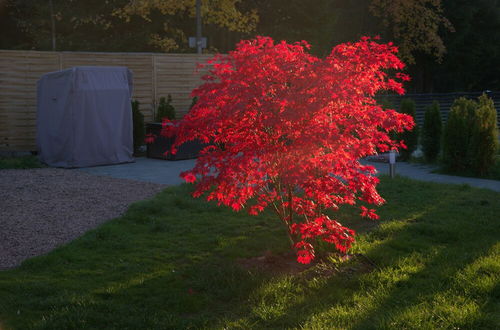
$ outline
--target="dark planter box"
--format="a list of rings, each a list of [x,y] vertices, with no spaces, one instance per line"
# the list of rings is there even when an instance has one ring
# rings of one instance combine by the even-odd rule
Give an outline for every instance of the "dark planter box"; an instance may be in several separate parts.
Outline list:
[[[196,140],[185,143],[178,147],[177,153],[174,155],[169,154],[165,155],[165,151],[169,151],[175,139],[175,137],[168,138],[161,135],[162,123],[150,123],[146,125],[146,131],[148,134],[152,134],[156,137],[154,142],[147,145],[147,157],[152,158],[168,160],[181,160],[197,158],[200,151],[207,145]]]

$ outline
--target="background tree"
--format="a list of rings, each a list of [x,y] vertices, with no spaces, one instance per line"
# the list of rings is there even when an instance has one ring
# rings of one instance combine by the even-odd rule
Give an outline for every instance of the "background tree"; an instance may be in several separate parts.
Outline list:
[[[436,101],[434,101],[431,106],[428,106],[425,111],[424,123],[422,131],[422,135],[421,139],[422,143],[422,147],[425,159],[429,162],[435,162],[441,149],[441,144],[442,122],[439,103]]]
[[[90,0],[86,1],[76,0],[52,0],[55,19],[57,50],[104,51],[150,51],[154,49],[142,40],[148,40],[148,28],[144,29],[137,19],[127,23],[123,19],[113,16],[112,11],[124,0],[110,0],[106,1]],[[9,8],[18,30],[23,32],[25,46],[14,48],[24,48],[40,50],[52,50],[51,39],[51,14],[48,1],[14,0],[8,0],[5,7]],[[148,27],[153,29],[154,25]]]
[[[444,12],[455,28],[454,34],[443,30],[443,39],[447,48],[447,53],[442,63],[429,65],[428,71],[432,72],[433,88],[436,92],[469,91],[500,90],[500,2],[495,0],[443,0]]]
[[[488,174],[495,163],[499,144],[498,139],[497,114],[492,99],[485,94],[484,94],[478,98],[477,108],[474,113],[471,124],[472,127],[471,132],[470,142],[468,150],[468,160],[469,166],[476,175],[484,176]]]
[[[443,164],[446,170],[453,172],[462,172],[467,170],[468,164],[467,158],[468,154],[468,149],[472,133],[472,128],[471,124],[477,105],[474,101],[462,97],[455,100],[449,112],[443,135]]]
[[[58,50],[125,51],[159,51],[194,52],[188,46],[187,37],[195,34],[195,0],[164,1],[142,0],[137,1],[119,0],[100,1],[96,0],[53,0],[56,23]],[[25,45],[17,45],[14,39],[8,48],[23,48],[45,50],[51,50],[51,39],[50,10],[48,1],[14,0],[7,0],[3,14],[9,15],[12,22],[6,22],[11,29],[18,28],[24,33]],[[244,12],[239,10],[239,0],[204,0],[202,9],[204,17],[204,23],[209,28],[204,34],[218,35],[226,30],[235,34],[251,31],[256,28],[257,16],[254,10],[250,9]],[[214,39],[209,35],[209,43]]]
[[[259,35],[268,35],[276,39],[291,42],[302,40],[311,40],[311,53],[324,57],[335,44],[357,40],[363,35],[381,35],[384,41],[394,41],[407,61],[415,61],[407,69],[413,80],[406,84],[408,92],[438,92],[500,90],[500,2],[496,0],[415,0],[316,0],[312,3],[300,0],[203,0],[203,34],[208,37],[209,52],[226,52],[233,49],[238,40]],[[55,13],[58,50],[148,52],[196,52],[188,46],[187,37],[195,35],[194,0],[134,0],[52,0]],[[5,32],[0,40],[0,49],[26,49],[51,50],[51,37],[49,1],[17,0],[0,0],[0,28]]]
[[[113,10],[114,14],[128,21],[134,16],[138,16],[149,23],[158,20],[160,15],[163,23],[163,31],[159,31],[151,35],[150,42],[166,52],[173,50],[178,49],[180,44],[186,45],[188,36],[185,31],[194,29],[183,28],[181,22],[194,22],[196,11],[195,0],[166,0],[162,1],[150,0],[130,0],[123,7]],[[210,24],[229,31],[248,33],[254,30],[258,20],[258,18],[255,8],[244,12],[238,8],[239,0],[205,0],[201,2],[201,11],[204,24]]]
[[[383,25],[387,28],[388,38],[393,40],[400,49],[400,56],[406,62],[411,64],[415,63],[415,52],[422,52],[433,56],[440,62],[445,52],[446,48],[439,33],[441,28],[452,30],[452,26],[448,19],[443,15],[443,11],[441,0],[371,0],[370,11],[377,17],[381,18]]]
[[[333,46],[342,42],[357,40],[364,35],[371,34],[364,27],[364,20],[368,9],[365,0],[360,6],[360,1],[316,0],[313,5],[309,2],[298,0],[255,0],[256,8],[258,9],[259,21],[257,25],[256,34],[270,36],[277,40],[284,40],[291,42],[306,40],[310,42],[312,53],[319,56],[327,56]]]
[[[418,125],[415,124],[412,130],[409,130],[398,134],[397,138],[399,141],[403,141],[407,148],[401,150],[400,157],[402,160],[406,160],[410,159],[412,153],[416,150],[418,143],[419,132]],[[406,98],[401,101],[399,112],[405,114],[410,115],[416,124],[416,116],[415,103],[412,99]]]

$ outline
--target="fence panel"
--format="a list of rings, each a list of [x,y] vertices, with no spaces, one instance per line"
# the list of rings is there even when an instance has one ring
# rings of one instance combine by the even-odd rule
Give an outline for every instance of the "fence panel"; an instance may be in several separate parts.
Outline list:
[[[35,132],[36,120],[36,83],[40,76],[47,72],[59,70],[59,54],[50,52],[0,51],[0,149],[15,150],[34,150],[36,130]]]
[[[140,101],[140,108],[147,122],[153,121],[155,109],[161,97],[172,95],[174,108],[176,108],[178,117],[182,117],[187,111],[191,103],[190,92],[201,83],[200,78],[207,70],[196,70],[197,63],[204,63],[212,55],[180,54],[125,53],[65,52],[20,51],[0,50],[0,150],[10,150],[25,151],[36,150],[35,140],[36,136],[36,83],[43,74],[75,66],[127,66],[133,73],[134,85],[133,98]],[[481,93],[470,93],[412,94],[403,96],[387,95],[379,98],[386,98],[397,110],[402,98],[411,98],[415,100],[417,122],[422,126],[425,108],[435,100],[439,101],[443,120],[446,120],[449,109],[456,98],[463,96],[476,99]],[[488,95],[493,98],[497,110],[500,128],[500,92],[492,92]]]
[[[440,110],[443,123],[445,123],[448,117],[448,113],[455,99],[461,97],[465,97],[471,99],[476,99],[484,92],[464,92],[462,93],[459,92],[455,93],[440,93],[418,94],[409,94],[401,96],[397,95],[386,95],[377,97],[380,100],[385,99],[391,103],[397,111],[398,110],[402,99],[409,98],[416,102],[416,119],[419,126],[423,126],[425,111],[426,107],[430,106],[434,101],[438,101],[440,106]],[[497,114],[497,124],[500,129],[500,92],[497,91],[493,92],[488,92],[487,95],[493,99]]]
[[[206,70],[197,70],[197,63],[203,63],[212,56],[204,55],[200,56],[196,55],[187,54],[181,57],[169,54],[164,55],[154,55],[155,71],[155,104],[158,104],[160,97],[166,97],[169,93],[172,97],[172,104],[175,108],[179,118],[186,114],[192,101],[189,93],[201,83],[200,78]]]
[[[35,140],[36,136],[36,84],[39,78],[45,73],[77,66],[127,66],[133,73],[134,87],[133,98],[140,101],[140,111],[144,114],[146,122],[153,121],[155,109],[160,97],[172,94],[173,102],[179,116],[185,115],[191,103],[190,91],[201,83],[200,77],[204,72],[197,72],[196,67],[197,63],[205,62],[212,55],[178,54],[73,52],[14,51],[10,50],[0,50],[0,150],[31,151],[36,150]]]

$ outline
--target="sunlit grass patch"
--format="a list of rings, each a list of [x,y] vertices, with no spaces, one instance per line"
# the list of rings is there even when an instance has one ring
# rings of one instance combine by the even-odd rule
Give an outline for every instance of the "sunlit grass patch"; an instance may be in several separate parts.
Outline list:
[[[0,325],[17,329],[96,328],[121,329],[126,328],[305,328],[309,329],[382,328],[500,328],[500,220],[500,193],[466,187],[418,182],[402,178],[383,178],[380,190],[387,202],[380,210],[381,223],[365,225],[368,220],[360,219],[356,210],[344,210],[335,217],[360,231],[350,258],[344,259],[327,253],[333,251],[322,245],[324,259],[321,263],[299,272],[273,272],[263,269],[241,267],[241,260],[271,254],[277,257],[289,251],[286,235],[278,220],[270,212],[254,217],[232,211],[190,196],[191,186],[167,188],[153,199],[133,204],[124,216],[107,223],[47,255],[28,260],[16,269],[0,272]]]

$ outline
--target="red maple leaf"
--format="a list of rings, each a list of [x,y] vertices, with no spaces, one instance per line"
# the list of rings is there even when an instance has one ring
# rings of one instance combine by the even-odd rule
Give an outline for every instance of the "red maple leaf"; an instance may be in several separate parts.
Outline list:
[[[397,50],[392,44],[380,44],[365,36],[359,42],[340,44],[323,60],[307,53],[308,46],[306,42],[290,44],[283,42],[276,43],[269,37],[257,37],[257,39],[241,41],[233,51],[226,55],[217,55],[207,63],[211,66],[204,83],[191,93],[199,100],[181,122],[163,128],[162,134],[177,134],[172,151],[185,142],[197,139],[210,144],[201,153],[194,168],[181,176],[188,182],[197,182],[193,196],[206,195],[207,200],[214,200],[237,211],[245,206],[250,214],[255,215],[270,207],[286,227],[292,247],[297,253],[299,263],[309,263],[314,257],[314,245],[318,239],[333,244],[339,251],[346,252],[354,241],[354,232],[324,214],[326,209],[337,210],[344,204],[352,205],[359,201],[380,206],[385,201],[376,191],[378,180],[373,174],[373,168],[361,165],[358,159],[378,152],[402,147],[387,133],[412,128],[414,124],[411,117],[392,110],[385,110],[375,102],[374,96],[378,91],[389,90],[404,93],[402,83],[409,77],[399,71],[405,66],[396,56]],[[374,210],[361,206],[362,215],[377,219]]]

